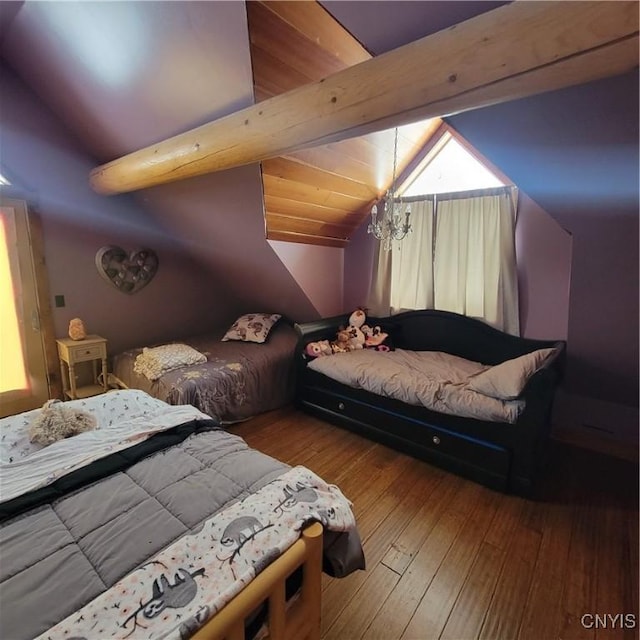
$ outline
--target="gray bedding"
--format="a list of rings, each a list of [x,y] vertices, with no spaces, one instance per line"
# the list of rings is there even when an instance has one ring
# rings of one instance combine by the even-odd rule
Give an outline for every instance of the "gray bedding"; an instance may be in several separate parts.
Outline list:
[[[524,406],[524,401],[515,399],[507,401],[479,393],[471,387],[475,376],[493,368],[446,353],[433,351],[415,351],[399,349],[386,353],[368,349],[346,353],[339,353],[314,359],[307,364],[309,368],[353,388],[361,388],[378,395],[394,398],[411,405],[422,406],[442,413],[488,421],[515,423]]]
[[[176,539],[197,529],[206,518],[255,491],[287,470],[286,465],[248,447],[243,440],[220,429],[190,435],[182,442],[143,459],[128,468],[5,522],[0,529],[0,638],[7,640],[33,638],[79,609]],[[362,567],[362,552],[356,531],[325,538],[325,553],[337,576]],[[95,638],[100,638],[98,625]]]
[[[267,341],[262,344],[238,341],[220,342],[225,331],[179,340],[207,356],[207,362],[170,371],[154,382],[134,372],[135,359],[142,352],[142,348],[132,349],[115,356],[113,360],[113,372],[128,388],[144,390],[154,397],[173,405],[190,404],[224,424],[241,421],[258,414],[278,408],[291,402],[294,395],[294,351],[297,339],[295,329],[282,320],[271,332]]]

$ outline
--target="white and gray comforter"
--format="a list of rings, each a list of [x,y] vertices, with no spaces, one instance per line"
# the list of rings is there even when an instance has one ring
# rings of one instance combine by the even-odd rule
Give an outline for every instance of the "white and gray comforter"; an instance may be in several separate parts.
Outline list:
[[[515,423],[525,405],[522,400],[501,400],[481,394],[469,388],[468,383],[473,376],[487,370],[488,366],[445,353],[430,351],[413,351],[400,349],[390,352],[379,352],[374,350],[365,349],[316,358],[308,363],[309,368],[353,388],[361,388],[375,394],[396,399],[412,405],[421,406],[443,413],[489,421]]]
[[[119,448],[111,439],[107,448],[120,449],[113,455],[105,449],[100,454],[93,447],[90,466],[80,467],[74,462],[68,469],[52,475],[52,483],[29,481],[36,488],[16,497],[14,489],[5,497],[0,486],[0,506],[4,519],[0,529],[0,635],[3,640],[17,640],[42,634],[104,593],[130,572],[143,565],[182,536],[199,530],[209,517],[235,504],[288,471],[287,465],[249,448],[243,440],[220,429],[208,417],[194,409],[186,409],[193,414],[189,425],[165,429],[166,434],[155,437],[182,438],[187,427],[194,431],[179,442],[135,461],[134,448]],[[335,575],[344,575],[364,565],[357,530],[345,533],[329,534],[325,540],[325,557]],[[162,403],[162,424],[167,425],[172,412],[176,411],[177,424],[184,422],[186,408],[170,407]],[[130,433],[126,436],[140,447],[150,447],[153,443],[149,433],[143,429],[137,438]],[[40,461],[47,457],[43,450],[38,452]],[[25,469],[29,456],[20,461]],[[97,467],[98,480],[90,471]],[[81,481],[89,481],[88,486],[77,486]],[[141,392],[123,391],[118,394],[133,394]]]

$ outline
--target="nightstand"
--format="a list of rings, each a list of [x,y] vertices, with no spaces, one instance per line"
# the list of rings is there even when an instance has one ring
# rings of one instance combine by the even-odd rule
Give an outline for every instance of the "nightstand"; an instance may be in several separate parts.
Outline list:
[[[60,362],[62,386],[65,398],[78,399],[96,395],[106,392],[108,388],[107,354],[106,339],[96,335],[89,335],[83,340],[73,340],[69,338],[56,339]],[[94,383],[77,388],[76,384],[75,365],[79,363],[92,361]],[[98,384],[98,361],[101,361],[102,384]],[[67,368],[65,372],[65,363]]]

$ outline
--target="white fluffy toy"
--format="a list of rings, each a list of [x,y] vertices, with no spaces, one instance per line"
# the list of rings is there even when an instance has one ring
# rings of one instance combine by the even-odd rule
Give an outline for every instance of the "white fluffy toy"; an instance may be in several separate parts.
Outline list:
[[[39,413],[32,421],[29,426],[29,438],[31,442],[46,446],[62,439],[68,438],[93,429],[97,426],[96,418],[90,413],[69,407],[59,400],[54,399],[46,402]]]

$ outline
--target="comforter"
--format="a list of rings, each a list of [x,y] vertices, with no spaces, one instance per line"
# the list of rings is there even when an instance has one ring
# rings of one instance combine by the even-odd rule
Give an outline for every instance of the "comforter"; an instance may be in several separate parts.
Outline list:
[[[107,598],[117,634],[109,637],[132,637],[132,615],[141,602],[127,600],[119,590],[123,580],[139,581],[135,571],[148,566],[157,570],[149,575],[149,597],[152,601],[157,589],[185,582],[187,571],[193,584],[221,564],[219,557],[204,567],[203,551],[186,565],[170,569],[166,556],[159,555],[168,549],[178,563],[174,544],[200,532],[246,516],[237,511],[246,499],[289,474],[289,466],[249,448],[243,440],[222,430],[210,418],[192,407],[171,407],[158,401],[158,413],[128,417],[125,438],[113,436],[122,421],[59,443],[21,457],[19,468],[27,471],[32,457],[44,471],[32,470],[26,474],[27,484],[20,488],[11,464],[2,464],[3,479],[9,479],[8,490],[0,484],[0,498],[4,521],[0,529],[0,637],[6,640],[43,636],[78,611],[74,620],[94,616],[87,638],[106,638],[106,631],[96,624],[108,611],[95,608],[99,598]],[[340,576],[364,565],[357,529],[348,526],[346,532],[327,535],[324,552],[332,574]],[[180,620],[202,618],[202,605],[193,610],[183,597],[172,610],[172,632],[184,635]],[[140,391],[118,391],[94,400],[94,404],[111,402],[107,396],[130,399],[133,406]],[[137,634],[148,635],[143,626],[135,625]],[[102,434],[106,439],[103,447],[96,444]],[[310,509],[306,509],[311,518],[322,519]],[[64,451],[69,454],[70,464],[64,464]],[[84,406],[91,409],[91,400],[84,400]],[[325,518],[328,529],[332,527],[331,518]],[[79,460],[86,449],[84,464]],[[103,407],[104,416],[112,413]]]
[[[136,358],[143,352],[142,348],[132,349],[115,356],[113,360],[113,373],[126,387],[144,390],[152,396],[173,405],[190,404],[224,424],[228,424],[244,420],[261,413],[281,407],[292,401],[294,394],[294,363],[293,356],[297,338],[295,331],[288,323],[280,322],[270,333],[268,341],[262,344],[238,341],[221,342],[222,332],[181,340],[206,356],[206,362],[182,367],[166,373],[156,380],[151,380],[134,370]]]
[[[469,388],[469,382],[474,376],[487,370],[488,366],[446,353],[433,351],[415,351],[399,349],[392,352],[379,352],[374,350],[364,349],[347,353],[340,353],[311,360],[307,366],[311,369],[349,386],[364,389],[375,394],[396,399],[409,404],[421,406],[446,414],[489,421],[515,423],[525,403],[520,400],[502,400],[479,393]]]

